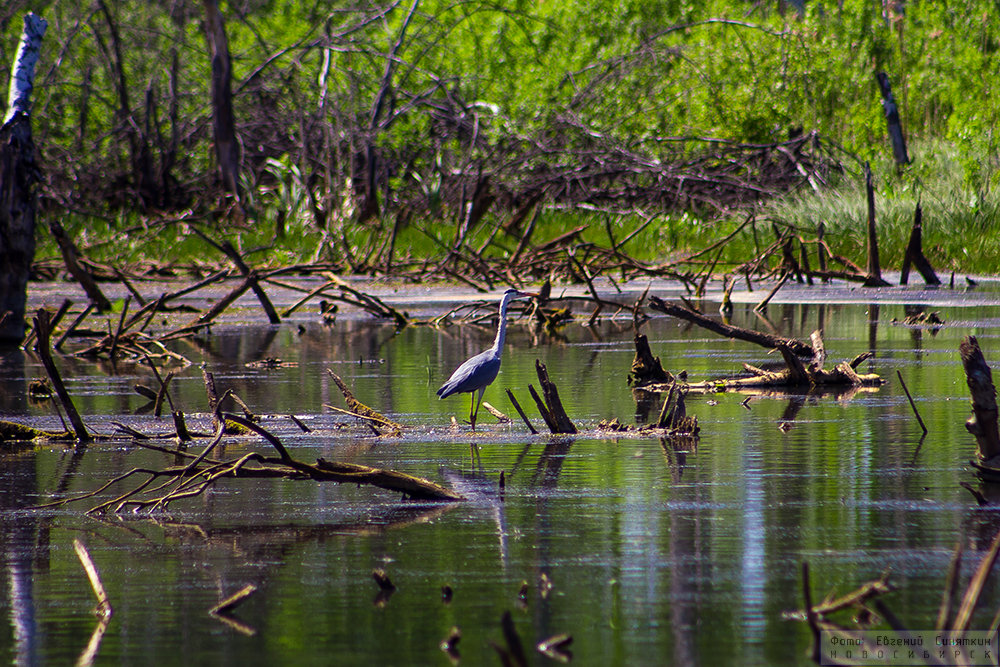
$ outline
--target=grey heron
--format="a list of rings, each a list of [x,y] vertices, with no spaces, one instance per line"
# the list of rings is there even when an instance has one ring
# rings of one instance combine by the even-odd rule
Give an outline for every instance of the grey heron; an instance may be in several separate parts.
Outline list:
[[[471,393],[470,420],[473,432],[475,430],[476,416],[486,387],[493,382],[499,372],[507,324],[506,315],[509,303],[514,299],[537,296],[537,294],[520,291],[512,288],[505,291],[499,306],[499,322],[495,340],[492,347],[472,357],[459,366],[450,377],[436,392],[441,400],[453,394],[467,392]]]

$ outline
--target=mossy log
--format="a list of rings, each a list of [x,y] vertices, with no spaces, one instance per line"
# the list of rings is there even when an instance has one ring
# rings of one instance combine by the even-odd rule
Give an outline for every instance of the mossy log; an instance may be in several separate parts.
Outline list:
[[[332,371],[328,369],[329,374],[337,385],[344,397],[348,408],[348,413],[367,421],[376,432],[379,426],[389,429],[393,436],[400,436],[404,428],[401,424],[390,419],[356,399],[353,394],[340,377]],[[340,410],[332,406],[327,406],[335,409]]]
[[[65,431],[60,432],[48,431],[5,420],[0,420],[0,445],[7,443],[15,442],[60,440],[71,441],[75,440],[75,435],[69,432]]]
[[[447,488],[425,479],[397,471],[370,467],[352,463],[329,461],[319,458],[315,467],[320,473],[313,474],[313,478],[346,483],[369,484],[383,489],[400,492],[412,499],[442,501],[452,501],[463,500],[462,496]]]

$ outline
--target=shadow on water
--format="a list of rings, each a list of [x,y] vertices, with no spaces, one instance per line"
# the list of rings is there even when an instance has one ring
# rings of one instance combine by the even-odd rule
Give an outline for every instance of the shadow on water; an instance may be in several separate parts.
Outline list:
[[[458,363],[491,344],[492,331],[473,328],[395,328],[353,320],[273,327],[217,326],[210,335],[176,343],[180,353],[212,370],[221,391],[232,388],[301,461],[327,457],[429,477],[462,492],[467,502],[415,505],[378,489],[298,480],[230,479],[162,514],[92,517],[84,502],[42,512],[21,509],[53,498],[84,493],[136,466],[160,468],[175,464],[174,456],[121,441],[88,447],[36,446],[0,457],[0,552],[5,573],[1,606],[10,626],[0,636],[0,658],[17,665],[66,664],[93,648],[96,662],[180,664],[229,661],[253,664],[324,663],[429,664],[446,658],[438,644],[459,625],[463,663],[495,664],[491,642],[501,642],[500,617],[509,610],[526,647],[563,632],[574,635],[573,654],[583,664],[801,664],[810,643],[809,629],[781,615],[803,606],[799,564],[808,559],[817,593],[846,592],[890,569],[899,590],[886,601],[911,627],[933,627],[955,544],[967,554],[962,574],[967,577],[1000,528],[994,506],[979,507],[962,482],[1000,503],[995,486],[980,484],[965,464],[975,451],[963,425],[969,405],[956,349],[969,326],[947,324],[932,330],[892,324],[912,313],[908,305],[772,304],[764,319],[745,307],[733,315],[734,322],[801,338],[821,327],[831,357],[848,359],[874,349],[868,369],[891,381],[901,369],[930,431],[923,439],[901,389],[892,381],[877,390],[826,394],[744,393],[688,395],[688,407],[703,428],[699,440],[597,431],[598,421],[613,418],[644,424],[655,418],[664,396],[631,391],[624,382],[634,353],[630,328],[617,321],[564,328],[558,341],[512,327],[502,372],[485,399],[511,415],[503,388],[525,397],[537,357],[546,363],[568,412],[583,431],[578,437],[531,436],[517,417],[505,424],[484,416],[475,434],[450,420],[467,412],[467,398],[438,401],[433,392]],[[96,363],[64,355],[57,359],[83,414],[95,431],[110,433],[115,420],[151,433],[171,430],[170,419],[135,413],[147,402],[131,386],[156,382],[140,365]],[[658,317],[644,326],[654,352],[672,372],[685,370],[692,381],[737,375],[745,362],[759,367],[774,361],[766,351],[711,335],[683,323]],[[33,357],[11,352],[0,366],[4,418],[58,426],[49,405],[27,402],[27,382],[43,374]],[[359,399],[405,425],[402,438],[377,438],[351,418],[323,409],[343,402],[326,369],[343,377]],[[71,546],[75,537],[87,543],[116,610],[94,648],[93,597]],[[198,365],[179,370],[171,386],[173,399],[197,427],[209,419]],[[997,324],[986,311],[941,307],[943,320],[975,323],[989,358]],[[226,625],[206,612],[247,583],[258,590],[231,614],[239,625]],[[227,456],[263,450],[258,438],[227,439]],[[387,599],[371,579],[376,568],[390,575],[397,591]],[[976,627],[986,627],[993,612],[985,608],[974,615]],[[283,415],[294,414],[311,428],[302,433]],[[271,368],[251,365],[268,356],[282,361]],[[991,579],[985,595],[995,601],[998,585]],[[473,468],[470,442],[481,454]],[[530,650],[529,661],[548,664]]]

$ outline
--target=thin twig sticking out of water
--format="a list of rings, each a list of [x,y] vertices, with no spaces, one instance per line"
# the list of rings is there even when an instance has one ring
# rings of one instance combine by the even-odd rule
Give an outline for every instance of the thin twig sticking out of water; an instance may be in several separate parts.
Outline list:
[[[82,564],[98,602],[97,608],[94,610],[100,618],[110,618],[113,613],[113,610],[97,569],[84,544],[78,539],[74,539],[74,548]]]
[[[897,375],[901,385],[908,399],[917,421],[922,429],[925,436],[928,432],[928,430],[923,421],[920,415],[913,399],[904,381],[900,371],[897,368]]]

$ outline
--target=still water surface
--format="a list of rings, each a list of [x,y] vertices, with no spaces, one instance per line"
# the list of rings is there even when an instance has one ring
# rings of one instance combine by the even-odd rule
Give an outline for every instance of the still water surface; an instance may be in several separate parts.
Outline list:
[[[948,324],[935,332],[892,324],[905,315],[903,302],[883,305],[772,304],[767,319],[782,334],[803,338],[822,327],[831,365],[872,348],[877,356],[861,367],[890,381],[877,391],[840,395],[801,396],[691,395],[687,405],[703,429],[697,443],[597,432],[600,419],[644,422],[651,407],[638,400],[624,383],[634,351],[630,319],[603,321],[593,329],[570,323],[557,338],[532,336],[523,325],[509,329],[503,370],[485,400],[517,418],[502,389],[511,388],[541,428],[527,392],[537,358],[546,363],[569,414],[583,430],[578,437],[531,436],[519,421],[504,425],[480,411],[479,433],[450,423],[468,415],[468,395],[438,401],[433,392],[463,359],[491,344],[492,330],[415,327],[402,330],[351,317],[326,327],[314,312],[282,326],[222,326],[195,342],[178,342],[176,351],[214,371],[220,392],[231,387],[301,461],[322,457],[403,470],[455,487],[471,500],[446,506],[406,503],[382,490],[300,481],[230,479],[198,498],[173,505],[167,515],[86,516],[97,499],[45,511],[17,509],[90,490],[136,466],[167,467],[174,458],[123,442],[87,448],[42,447],[0,457],[1,662],[28,665],[70,664],[84,657],[95,630],[94,598],[71,544],[84,541],[104,578],[115,613],[95,650],[94,664],[315,664],[448,665],[439,645],[454,625],[461,629],[460,665],[500,664],[490,642],[503,644],[500,617],[509,610],[533,662],[550,664],[533,646],[556,633],[571,633],[574,665],[808,664],[809,631],[782,613],[802,607],[801,562],[809,561],[815,598],[848,592],[888,570],[897,589],[885,601],[911,629],[933,628],[952,552],[962,544],[967,578],[1000,524],[994,510],[979,509],[962,482],[980,485],[967,463],[975,448],[963,426],[970,405],[957,351],[961,337],[976,332],[988,359],[1000,359],[996,306],[935,308]],[[118,420],[148,432],[169,431],[170,420],[135,413],[145,402],[131,386],[155,383],[146,369],[130,364],[107,365],[59,357],[70,391],[92,429],[110,434]],[[667,318],[655,318],[642,327],[666,368],[698,380],[738,373],[743,362],[760,366],[776,361],[759,347],[723,339]],[[2,359],[3,418],[57,426],[50,407],[27,402],[26,382],[45,373],[31,356],[13,352]],[[344,405],[326,369],[339,373],[362,400],[408,427],[402,439],[381,439],[323,404]],[[206,427],[202,375],[196,364],[173,379],[173,398],[196,426]],[[259,588],[228,624],[208,615],[209,608],[249,583]],[[1000,599],[996,583],[990,583],[972,627],[987,628]],[[901,371],[931,432],[924,440],[895,375]],[[226,443],[227,458],[268,447],[253,438]],[[371,571],[385,569],[398,591],[381,601]],[[767,328],[748,308],[737,308],[734,324]],[[268,355],[289,364],[269,371],[245,365]],[[314,429],[302,434],[285,415],[292,413]],[[470,444],[480,446],[481,465],[470,462]],[[507,485],[502,498],[496,487],[501,471]],[[455,591],[450,601],[441,599],[444,584]]]

